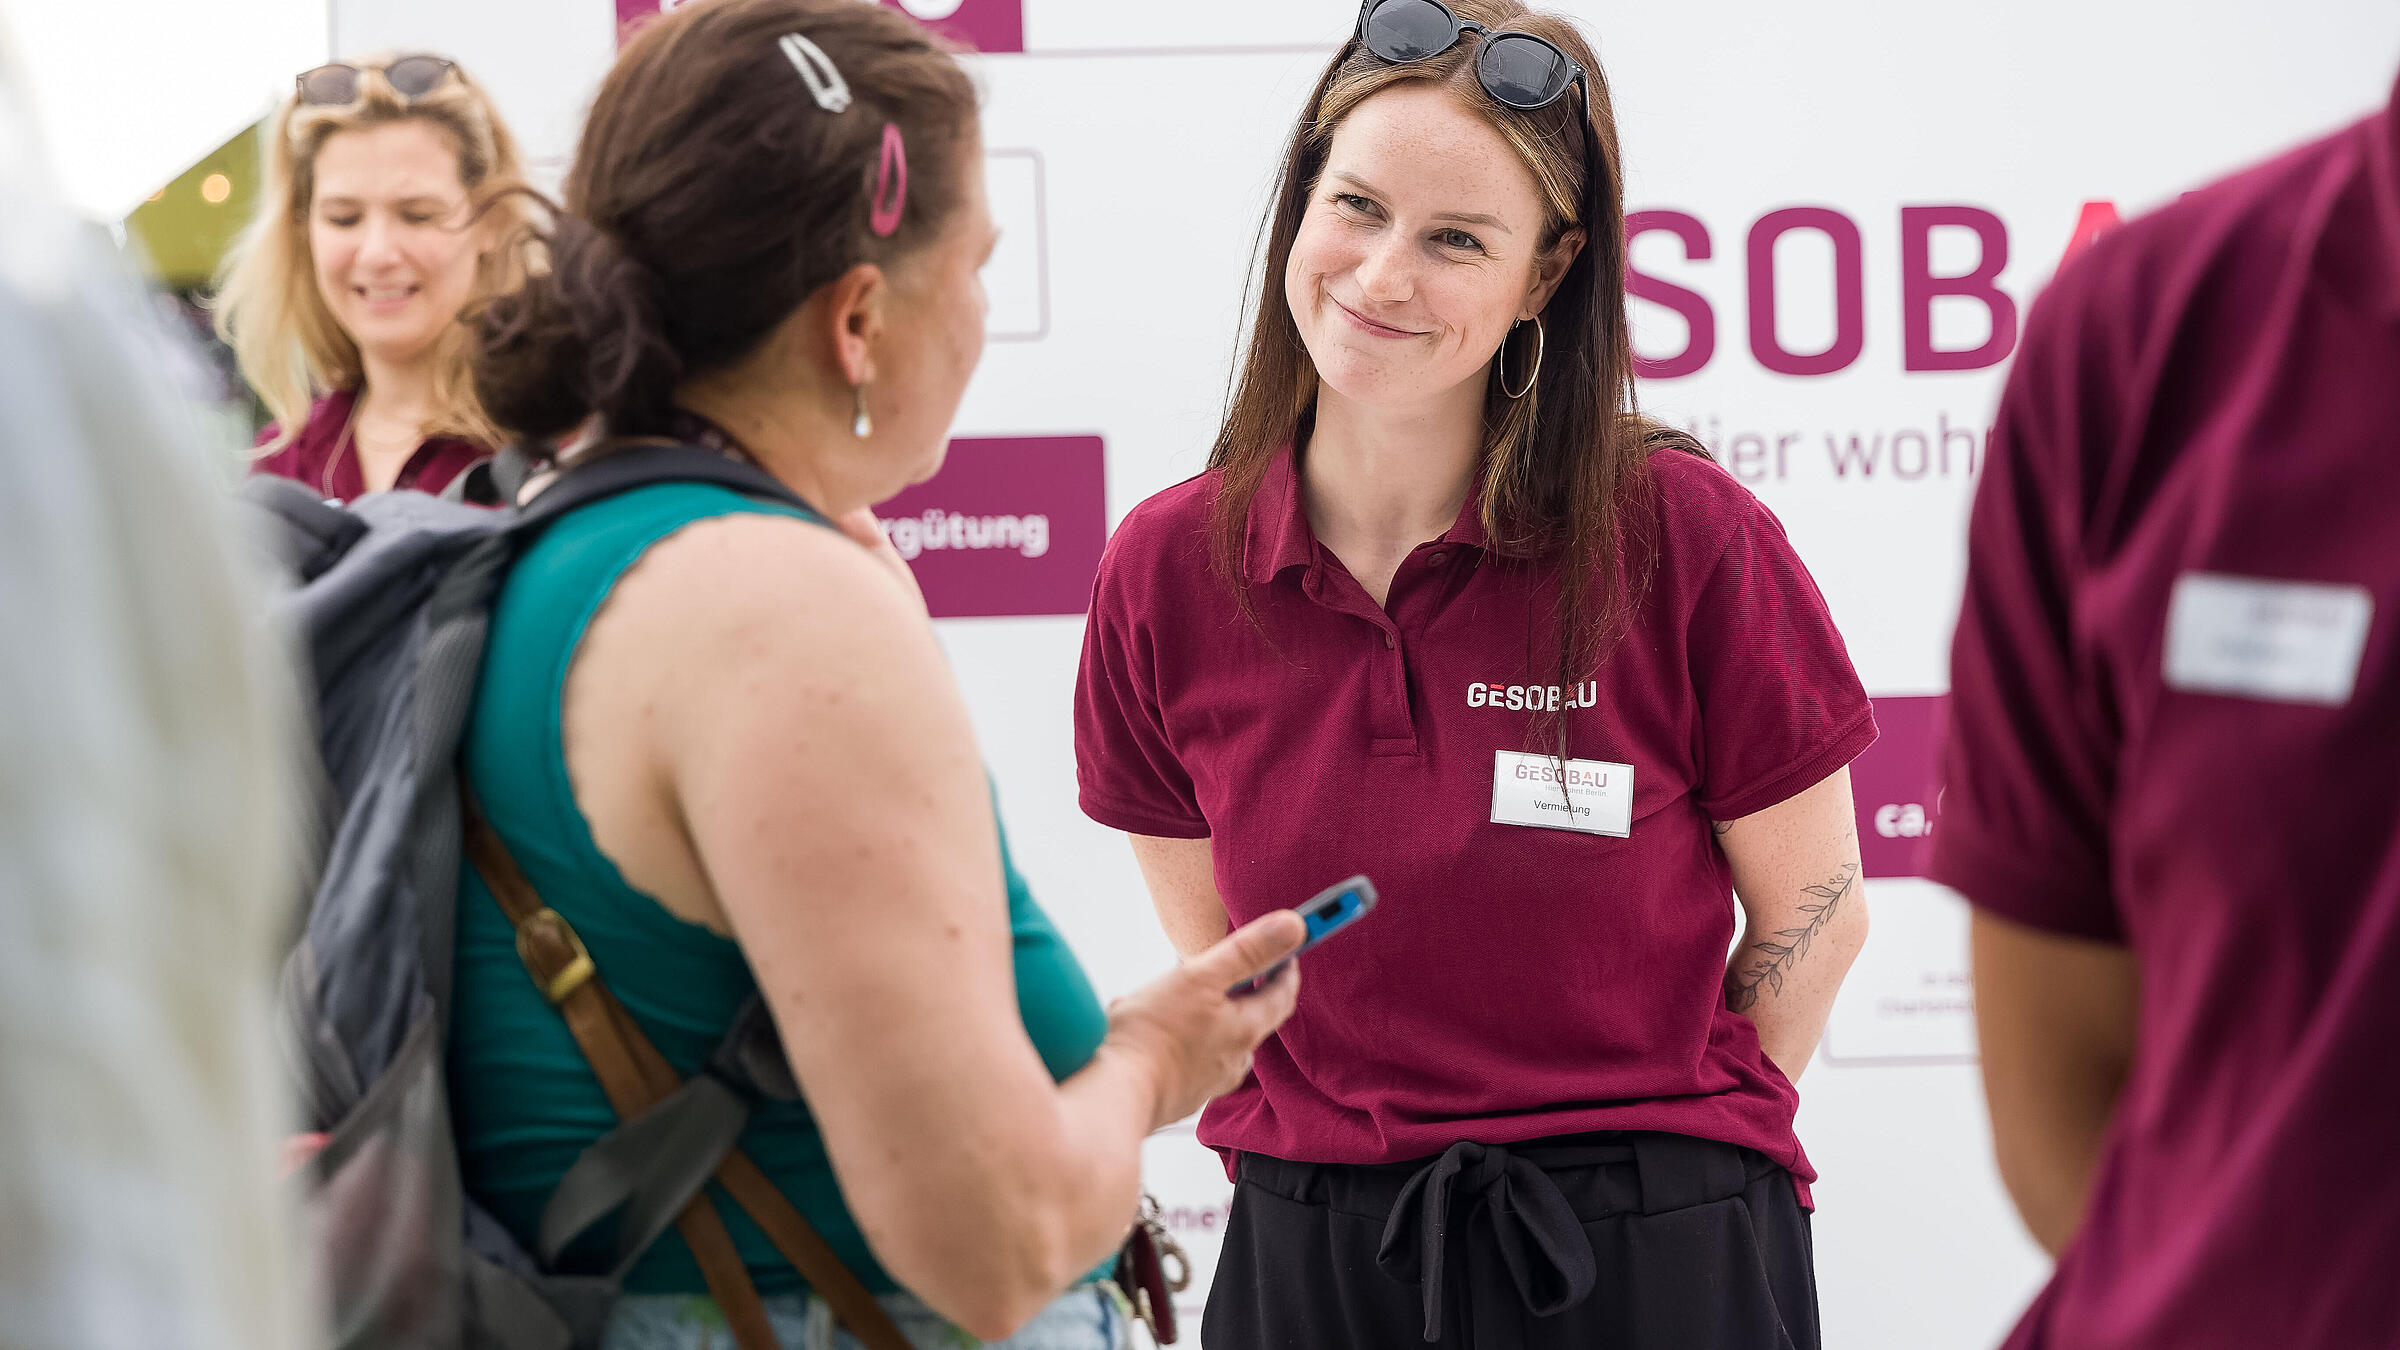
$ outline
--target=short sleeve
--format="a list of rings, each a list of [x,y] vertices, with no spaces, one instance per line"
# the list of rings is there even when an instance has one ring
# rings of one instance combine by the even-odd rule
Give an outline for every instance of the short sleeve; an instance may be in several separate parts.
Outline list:
[[[1832,775],[1873,743],[1876,733],[1872,707],[1820,591],[1773,515],[1739,486],[1741,509],[1697,599],[1687,636],[1690,671],[1699,706],[1701,764],[1695,799],[1712,820],[1731,821],[1781,803]]]
[[[2112,899],[2105,825],[2114,775],[2114,744],[2092,683],[2081,674],[2071,623],[2079,574],[2077,465],[2104,445],[2111,423],[2105,337],[2090,328],[2072,271],[2037,304],[2003,395],[1970,519],[1965,589],[1953,644],[1948,727],[1941,765],[1943,788],[1930,872],[1979,907],[2017,923],[2070,936],[2121,941],[2123,929]]]
[[[1125,544],[1138,515],[1126,522],[1103,556],[1089,614],[1076,692],[1074,727],[1080,806],[1093,821],[1131,833],[1172,838],[1206,838],[1212,831],[1198,805],[1192,780],[1172,744],[1164,722],[1146,592],[1137,567],[1127,561]]]

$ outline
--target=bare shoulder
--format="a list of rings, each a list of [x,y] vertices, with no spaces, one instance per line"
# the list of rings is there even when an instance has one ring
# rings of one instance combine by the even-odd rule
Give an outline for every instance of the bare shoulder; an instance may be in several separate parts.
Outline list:
[[[807,815],[813,801],[850,802],[871,794],[847,778],[848,766],[882,756],[928,725],[971,750],[972,740],[921,610],[881,562],[834,529],[786,515],[742,512],[697,520],[649,546],[619,580],[586,630],[574,658],[562,711],[570,778],[598,845],[634,885],[680,917],[728,933],[737,922],[739,900],[721,885],[725,859],[707,859],[692,830],[701,816],[726,817],[728,801],[786,813],[761,827],[765,835],[787,835],[791,812]]]
[[[781,745],[781,772],[840,774],[844,757],[877,753],[927,734],[972,750],[972,733],[940,648],[922,609],[888,568],[859,544],[826,525],[785,515],[743,512],[697,520],[651,546],[618,582],[578,651],[570,696],[637,748],[642,774],[724,773],[770,745]]]
[[[695,521],[650,547],[611,594],[608,616],[616,626],[633,628],[654,644],[653,655],[698,676],[806,652],[809,659],[784,669],[796,681],[890,659],[909,660],[935,652],[933,638],[896,578],[855,542],[823,524],[779,514],[740,512]]]

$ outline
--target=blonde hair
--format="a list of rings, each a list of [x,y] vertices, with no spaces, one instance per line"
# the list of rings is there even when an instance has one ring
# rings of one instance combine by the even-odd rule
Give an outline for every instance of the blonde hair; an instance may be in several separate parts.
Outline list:
[[[494,245],[479,259],[473,302],[514,290],[523,280],[526,241],[539,221],[535,196],[526,188],[517,144],[486,93],[459,66],[434,89],[412,101],[401,97],[383,75],[386,54],[360,60],[359,97],[349,106],[302,105],[295,91],[266,127],[257,215],[226,259],[215,304],[217,330],[235,351],[241,370],[278,425],[279,435],[263,451],[282,447],[298,433],[314,400],[328,391],[358,387],[365,376],[358,346],[330,312],[317,286],[307,229],[317,153],[338,132],[418,119],[443,130],[458,150],[460,175],[475,219],[494,215]],[[437,342],[433,416],[424,435],[455,435],[491,446],[502,438],[481,407],[472,377],[470,336],[463,324],[453,324]]]

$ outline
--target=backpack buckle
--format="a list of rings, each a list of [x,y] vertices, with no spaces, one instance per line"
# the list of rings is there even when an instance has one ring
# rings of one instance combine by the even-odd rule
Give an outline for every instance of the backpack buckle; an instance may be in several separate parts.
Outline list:
[[[526,918],[516,929],[518,953],[534,982],[553,1006],[559,1005],[596,974],[596,967],[578,934],[557,911],[544,907]]]

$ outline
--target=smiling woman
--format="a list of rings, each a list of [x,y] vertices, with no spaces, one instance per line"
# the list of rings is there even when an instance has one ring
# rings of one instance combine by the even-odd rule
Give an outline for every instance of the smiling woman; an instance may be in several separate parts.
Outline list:
[[[1091,604],[1076,723],[1082,805],[1094,819],[1129,833],[1167,935],[1186,953],[1330,878],[1365,870],[1384,896],[1377,919],[1307,958],[1309,992],[1197,1129],[1238,1180],[1202,1337],[1209,1346],[1462,1344],[1698,1350],[1818,1345],[1805,1157],[1793,1128],[1799,1078],[1865,927],[1846,763],[1874,738],[1871,709],[1818,593],[1772,515],[1686,436],[1637,417],[1627,334],[1622,180],[1608,86],[1593,48],[1572,23],[1507,0],[1372,0],[1298,116],[1269,218],[1251,341],[1208,471],[1135,507],[1108,544]]]
[[[534,207],[523,186],[515,142],[484,92],[457,65],[439,56],[411,54],[321,66],[304,73],[269,126],[265,176],[256,219],[228,260],[218,302],[218,325],[275,421],[261,436],[253,471],[295,478],[336,500],[398,487],[438,492],[492,448],[498,436],[474,394],[460,312],[476,300],[512,289],[523,276],[522,246]]]

